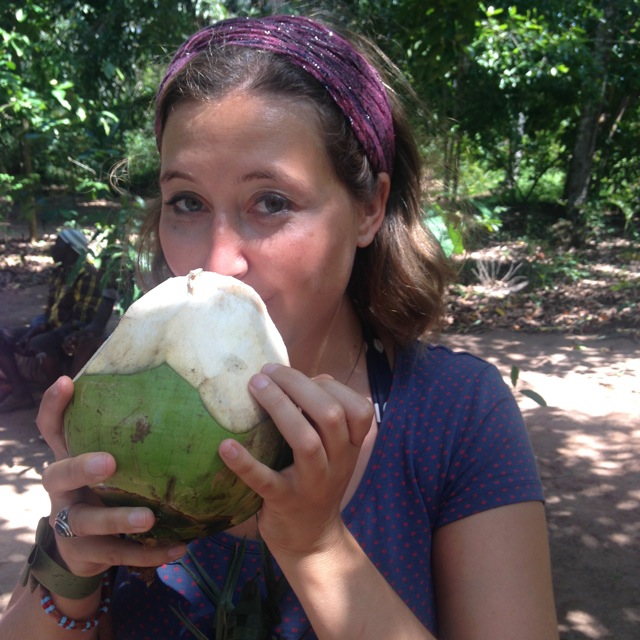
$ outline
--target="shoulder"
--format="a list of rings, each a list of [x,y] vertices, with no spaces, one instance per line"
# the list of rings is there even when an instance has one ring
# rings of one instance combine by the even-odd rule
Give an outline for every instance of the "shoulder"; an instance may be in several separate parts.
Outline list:
[[[396,361],[395,397],[392,392],[389,407],[389,424],[402,434],[404,450],[418,452],[414,464],[423,486],[429,488],[434,504],[438,505],[434,520],[435,528],[492,507],[543,498],[535,460],[524,422],[513,393],[495,366],[466,352],[454,352],[443,346],[417,344],[400,354]]]
[[[501,374],[495,366],[480,358],[467,352],[459,351],[453,351],[445,346],[416,341],[408,347],[397,351],[396,373],[402,382],[425,383],[431,385],[437,384],[441,385],[448,384],[455,388],[465,385],[483,382],[500,386],[504,385]]]
[[[78,270],[74,280],[76,286],[80,286],[84,288],[89,288],[93,291],[98,285],[100,281],[100,273],[94,265],[86,260]]]
[[[398,352],[389,406],[394,407],[398,416],[402,415],[405,420],[415,421],[415,427],[422,429],[433,426],[433,421],[451,426],[451,433],[485,428],[487,421],[496,419],[520,429],[522,425],[522,418],[513,394],[496,367],[480,358],[465,352],[455,352],[444,346],[421,343],[415,343],[408,348]],[[428,425],[423,421],[428,417]]]

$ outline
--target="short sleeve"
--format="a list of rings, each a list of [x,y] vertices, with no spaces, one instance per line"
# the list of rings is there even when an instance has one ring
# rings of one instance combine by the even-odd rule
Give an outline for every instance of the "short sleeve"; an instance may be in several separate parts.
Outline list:
[[[481,368],[466,366],[458,360],[459,380],[461,387],[457,402],[450,409],[450,443],[446,458],[442,462],[441,492],[436,527],[488,509],[524,501],[540,501],[544,498],[535,458],[522,416],[512,393],[495,367],[470,356],[465,356],[481,364]]]

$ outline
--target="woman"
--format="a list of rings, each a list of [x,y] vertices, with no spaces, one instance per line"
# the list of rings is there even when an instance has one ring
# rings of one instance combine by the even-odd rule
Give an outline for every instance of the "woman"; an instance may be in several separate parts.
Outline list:
[[[221,588],[238,539],[247,539],[235,600],[247,583],[259,586],[265,638],[492,638],[549,639],[557,637],[541,489],[528,441],[514,400],[495,369],[472,357],[416,341],[440,321],[448,269],[438,247],[420,224],[420,173],[415,144],[397,100],[370,62],[344,39],[315,21],[282,16],[224,21],[193,35],[177,52],[157,93],[156,132],[161,158],[161,198],[149,213],[142,248],[151,254],[156,279],[199,267],[240,278],[259,292],[288,347],[292,368],[268,364],[253,376],[249,390],[272,417],[293,450],[294,463],[279,473],[262,466],[234,441],[223,441],[219,451],[229,468],[265,499],[258,517],[220,535],[192,542],[186,559],[184,546],[147,548],[121,536],[151,529],[154,515],[146,509],[104,509],[85,487],[113,474],[115,461],[103,452],[68,459],[61,434],[61,415],[72,394],[72,382],[64,377],[45,394],[38,424],[57,457],[42,478],[52,502],[47,550],[71,575],[60,589],[45,590],[42,614],[38,591],[18,588],[1,627],[5,637],[69,637],[55,621],[73,619],[101,638],[191,638],[191,623],[214,638],[215,610],[193,578],[196,559]],[[261,571],[259,536],[288,582],[276,595]],[[159,567],[150,587],[119,566]],[[105,577],[82,583],[72,576],[101,576]],[[111,603],[106,582],[115,582]],[[72,595],[69,584],[82,587]]]

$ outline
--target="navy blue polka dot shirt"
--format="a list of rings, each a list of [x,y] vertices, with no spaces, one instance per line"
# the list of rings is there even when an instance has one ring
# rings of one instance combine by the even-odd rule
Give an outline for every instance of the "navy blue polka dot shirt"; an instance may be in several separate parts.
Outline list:
[[[520,502],[543,500],[542,489],[529,439],[513,395],[494,366],[466,353],[453,353],[445,347],[419,344],[397,352],[391,390],[372,455],[356,493],[343,511],[343,520],[383,576],[431,632],[438,633],[431,563],[432,540],[435,529],[488,509]],[[207,636],[214,639],[215,609],[189,573],[178,562],[158,568],[156,580],[148,587],[135,576],[121,570],[113,598],[114,623],[117,639],[195,638],[173,611],[180,610]],[[222,587],[237,539],[224,533],[190,543],[190,551],[216,583]],[[288,590],[281,601],[282,622],[273,628],[272,638],[307,639],[316,638],[294,593]],[[248,541],[236,596],[245,582],[261,574],[262,560],[258,544]],[[264,591],[264,579],[257,579]]]

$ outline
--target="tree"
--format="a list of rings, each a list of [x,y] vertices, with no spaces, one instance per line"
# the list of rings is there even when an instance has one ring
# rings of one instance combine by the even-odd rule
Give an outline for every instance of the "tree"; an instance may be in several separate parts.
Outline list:
[[[31,35],[38,27],[41,17],[40,7],[27,2],[23,8],[13,8],[13,21],[9,25],[4,19],[0,31],[4,46],[0,63],[0,137],[6,150],[1,161],[0,172],[4,177],[4,198],[11,203],[15,193],[22,193],[23,204],[31,238],[35,239],[37,231],[34,191],[41,180],[34,158],[34,145],[54,135],[59,128],[68,122],[67,113],[72,107],[66,99],[66,93],[71,84],[59,82],[56,76],[48,76],[45,82],[38,82],[33,73],[32,61],[38,57],[39,52],[37,44]]]
[[[0,61],[0,137],[4,149],[1,171],[5,176],[5,199],[15,198],[28,222],[31,238],[37,237],[37,224],[34,191],[56,182],[75,192],[106,182],[106,175],[114,163],[125,155],[126,131],[150,129],[149,107],[157,81],[157,61],[166,56],[196,25],[196,14],[214,19],[224,16],[224,8],[218,0],[173,2],[162,0],[140,3],[130,0],[81,1],[75,0],[27,0],[5,3],[0,11],[0,32],[5,46]],[[171,24],[172,41],[167,41],[167,24]]]
[[[503,179],[493,193],[506,202],[530,200],[546,174],[566,174],[564,193],[558,192],[573,220],[582,225],[588,207],[616,207],[631,221],[640,201],[638,147],[640,143],[638,38],[640,3],[635,0],[494,0],[490,6],[476,0],[341,0],[340,23],[372,35],[380,47],[405,73],[419,97],[410,114],[422,135],[422,147],[446,202],[455,207],[465,196],[465,170],[471,166]],[[174,48],[200,24],[231,15],[303,10],[307,3],[278,0],[101,0],[9,0],[0,7],[0,35],[5,43],[0,55],[0,141],[4,149],[0,162],[5,203],[12,198],[28,213],[32,236],[36,233],[34,191],[57,183],[75,194],[105,183],[112,164],[135,151],[143,158],[154,157],[151,107],[160,72]],[[333,11],[336,0],[316,0],[311,7]],[[134,173],[154,175],[156,167],[133,164]]]
[[[591,55],[584,57],[588,60],[581,87],[582,100],[571,161],[567,174],[564,192],[568,218],[581,227],[584,223],[583,211],[589,197],[595,165],[602,173],[606,157],[611,158],[611,150],[607,153],[606,147],[612,145],[612,140],[632,102],[636,101],[640,87],[637,70],[630,68],[630,62],[637,64],[636,58],[625,54],[632,47],[637,48],[637,41],[632,34],[637,33],[640,23],[640,14],[637,2],[622,2],[609,0],[587,5],[585,18],[589,26],[587,46]]]

